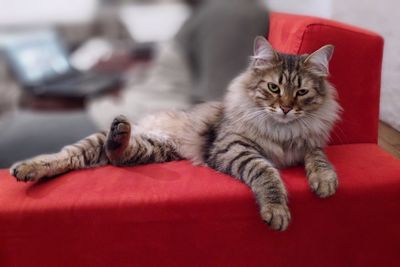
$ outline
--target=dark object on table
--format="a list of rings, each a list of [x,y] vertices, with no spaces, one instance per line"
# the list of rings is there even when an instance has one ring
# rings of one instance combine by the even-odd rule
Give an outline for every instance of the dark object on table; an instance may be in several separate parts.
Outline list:
[[[153,59],[154,55],[155,45],[156,44],[147,42],[145,43],[137,43],[132,47],[128,49],[119,49],[114,51],[110,57],[102,58],[94,65],[93,70],[103,73],[122,73],[126,71],[134,65],[137,64],[149,62]]]
[[[22,87],[30,94],[42,96],[73,97],[84,97],[98,94],[107,90],[113,89],[121,83],[120,75],[107,73],[85,72],[81,72],[73,68],[63,44],[57,34],[51,30],[43,30],[24,33],[8,34],[2,39],[2,45],[5,53],[15,77]]]

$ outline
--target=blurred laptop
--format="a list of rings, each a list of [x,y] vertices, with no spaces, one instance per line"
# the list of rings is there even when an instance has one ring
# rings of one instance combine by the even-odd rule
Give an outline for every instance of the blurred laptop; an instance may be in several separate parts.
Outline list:
[[[56,32],[52,30],[30,31],[32,32],[0,34],[0,46],[5,54],[7,59],[16,78],[23,88],[36,95],[56,96],[65,97],[82,97],[97,94],[107,90],[112,89],[119,85],[121,80],[119,75],[90,72],[82,72],[72,67],[69,57],[64,45]]]

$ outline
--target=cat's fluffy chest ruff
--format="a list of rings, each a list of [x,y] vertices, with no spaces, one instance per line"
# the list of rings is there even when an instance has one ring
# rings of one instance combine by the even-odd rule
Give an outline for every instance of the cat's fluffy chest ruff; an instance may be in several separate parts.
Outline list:
[[[244,121],[239,125],[227,121],[223,127],[226,129],[230,128],[235,132],[252,140],[261,147],[265,156],[274,166],[279,168],[292,166],[303,163],[305,153],[307,149],[311,149],[315,147],[320,147],[324,146],[327,138],[320,132],[318,133],[309,128],[308,129],[304,128],[300,124],[295,122],[290,124],[277,124],[269,120],[261,122],[249,121]]]

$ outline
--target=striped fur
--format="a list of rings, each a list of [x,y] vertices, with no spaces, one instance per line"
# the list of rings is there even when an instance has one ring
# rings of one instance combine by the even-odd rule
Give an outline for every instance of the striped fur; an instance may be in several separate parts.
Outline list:
[[[309,55],[286,55],[275,52],[264,38],[257,38],[255,42],[255,53],[249,68],[232,82],[225,98],[222,102],[212,102],[199,105],[188,111],[178,111],[164,112],[147,116],[136,124],[130,124],[126,118],[122,116],[115,118],[108,133],[103,132],[92,135],[73,145],[67,146],[58,153],[39,156],[13,165],[10,172],[20,181],[35,181],[44,177],[57,175],[71,170],[110,164],[118,166],[126,166],[183,159],[189,159],[195,164],[203,164],[235,177],[250,187],[260,207],[260,213],[263,220],[276,230],[286,230],[290,221],[287,193],[277,169],[304,163],[311,189],[320,197],[328,197],[336,192],[338,184],[335,172],[322,150],[329,138],[329,133],[339,116],[340,107],[336,101],[336,92],[326,79],[328,75],[328,63],[333,50],[332,46],[326,46]]]
[[[105,154],[104,145],[106,141],[106,132],[101,132],[89,136],[75,144],[69,145],[65,147],[58,153],[38,156],[26,161],[18,162],[13,165],[10,170],[11,174],[16,177],[17,181],[36,181],[44,177],[50,177],[64,173],[72,170],[90,167],[102,166],[108,164],[109,160]]]

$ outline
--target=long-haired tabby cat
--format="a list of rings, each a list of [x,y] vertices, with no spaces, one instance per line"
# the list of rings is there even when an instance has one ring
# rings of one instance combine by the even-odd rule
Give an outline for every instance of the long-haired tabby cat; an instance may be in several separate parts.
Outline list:
[[[323,152],[323,148],[329,137],[329,133],[338,116],[340,108],[336,100],[336,92],[326,79],[328,75],[328,64],[333,52],[333,46],[327,45],[309,55],[290,55],[279,53],[262,37],[256,37],[254,48],[254,55],[246,71],[233,80],[223,101],[201,104],[188,111],[178,111],[161,113],[145,117],[138,124],[130,124],[124,116],[117,117],[112,123],[110,130],[94,134],[72,145],[65,146],[59,153],[38,156],[15,164],[11,167],[11,173],[19,181],[36,181],[44,177],[54,176],[71,170],[112,164],[118,166],[130,166],[147,163],[164,162],[188,158],[196,164],[205,164],[217,170],[235,177],[250,187],[259,205],[262,219],[274,229],[283,231],[287,228],[291,218],[287,203],[287,194],[279,173],[278,168],[304,163],[311,191],[324,198],[334,194],[338,186],[336,173]]]

